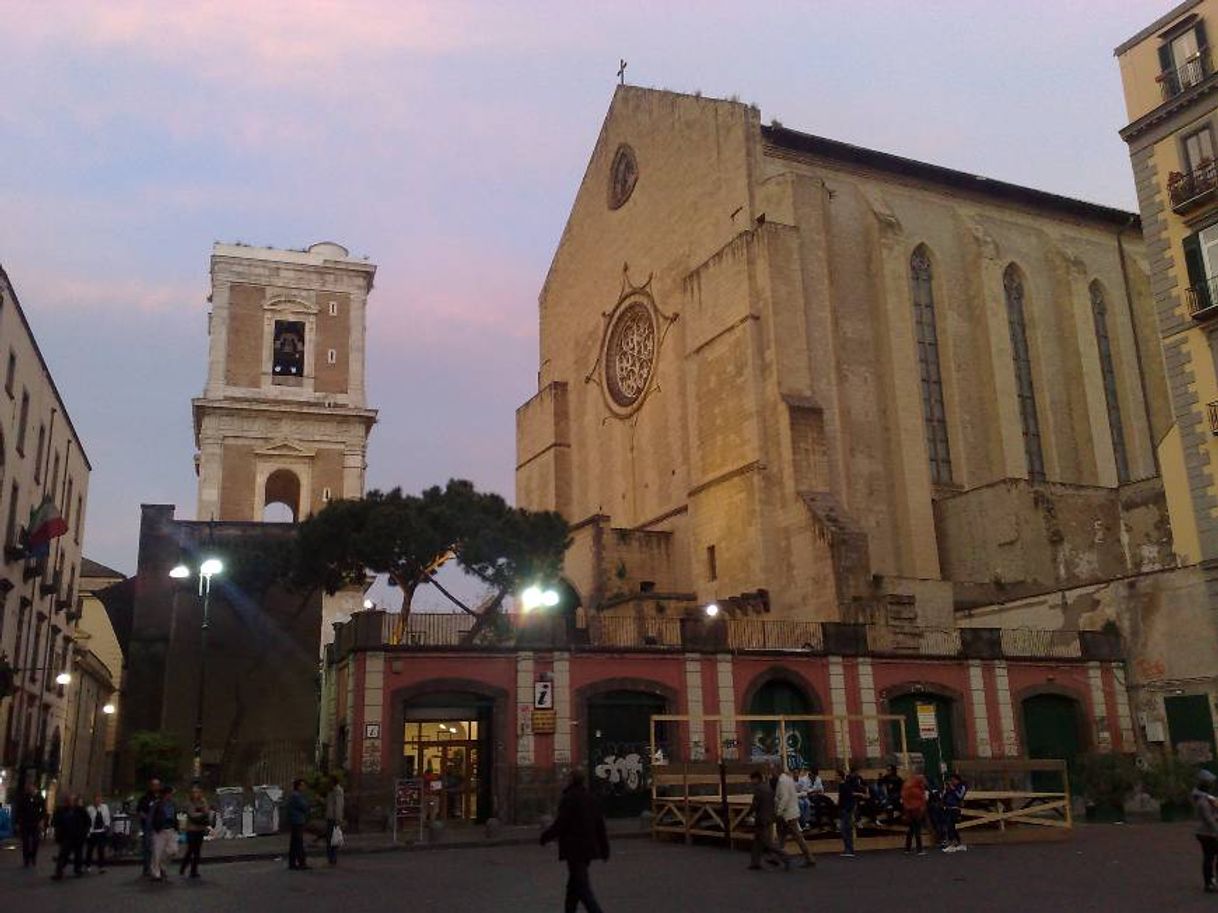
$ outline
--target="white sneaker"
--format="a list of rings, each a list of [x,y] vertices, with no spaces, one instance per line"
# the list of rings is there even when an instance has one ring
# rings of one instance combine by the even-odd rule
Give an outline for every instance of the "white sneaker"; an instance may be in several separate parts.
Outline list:
[[[966,845],[960,844],[955,847],[956,852],[964,852],[968,849]]]
[[[958,847],[950,845],[949,846],[943,847],[942,850],[943,853],[953,853],[957,851]]]

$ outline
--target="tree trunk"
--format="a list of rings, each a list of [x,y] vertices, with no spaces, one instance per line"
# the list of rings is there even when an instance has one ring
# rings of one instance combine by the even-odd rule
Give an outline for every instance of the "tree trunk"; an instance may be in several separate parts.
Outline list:
[[[405,642],[412,605],[413,597],[418,586],[417,580],[405,584],[396,576],[390,575],[391,580],[398,585],[402,593],[402,597],[399,616],[396,627],[397,635],[394,642],[401,644]]]
[[[502,588],[485,602],[478,612],[473,626],[462,638],[461,645],[470,645],[474,643],[481,632],[491,624],[499,614],[502,603],[506,597],[508,590]]]

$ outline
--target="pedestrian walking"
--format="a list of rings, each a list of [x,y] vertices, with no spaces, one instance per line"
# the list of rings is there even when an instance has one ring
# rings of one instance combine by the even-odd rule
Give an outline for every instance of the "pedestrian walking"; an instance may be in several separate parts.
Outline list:
[[[922,831],[927,812],[928,802],[928,785],[925,777],[921,774],[914,774],[903,784],[900,796],[900,801],[908,826],[905,841],[905,854],[912,854],[916,850],[917,855],[922,856],[926,855],[923,846]]]
[[[554,840],[558,842],[559,860],[567,862],[568,874],[563,913],[574,913],[581,902],[588,913],[603,913],[593,893],[589,876],[589,864],[597,858],[608,862],[610,851],[605,821],[596,799],[587,788],[583,770],[573,769],[570,775],[569,782],[562,795],[555,820],[541,835],[540,842],[542,846]]]
[[[328,864],[332,866],[337,864],[338,850],[339,845],[335,840],[336,830],[341,840],[342,828],[345,817],[345,794],[338,776],[334,775],[330,777],[331,783],[330,789],[326,797],[325,809],[326,825],[326,844]]]
[[[186,820],[185,828],[186,850],[179,869],[180,876],[185,876],[189,867],[191,879],[200,877],[198,870],[201,859],[201,853],[205,835],[210,825],[210,809],[200,785],[196,783],[191,788],[185,808]]]
[[[89,824],[83,801],[77,795],[68,795],[63,803],[56,811],[52,820],[56,841],[59,847],[53,880],[62,880],[64,870],[71,859],[75,877],[83,876],[83,856],[85,843],[88,835]]]
[[[304,840],[304,830],[309,814],[309,802],[304,793],[304,779],[294,779],[287,804],[287,812],[290,835],[288,858],[288,870],[304,870],[310,868],[307,862]]]
[[[840,831],[844,848],[841,857],[852,858],[856,855],[854,851],[854,824],[855,812],[860,800],[867,798],[868,794],[856,767],[851,766],[849,773],[839,769],[837,772],[839,780],[838,797],[838,806]]]
[[[85,809],[89,824],[87,835],[85,863],[86,871],[91,871],[95,855],[99,873],[104,874],[106,870],[105,851],[111,832],[111,815],[110,810],[100,793],[95,795],[92,803]]]
[[[39,847],[46,824],[47,815],[45,799],[33,783],[28,783],[19,799],[16,811],[16,821],[21,834],[23,867],[30,868],[36,866]]]
[[[143,869],[143,876],[151,876],[151,864],[153,852],[154,836],[152,825],[152,810],[160,798],[162,786],[160,780],[156,778],[149,779],[147,790],[137,803],[137,814],[139,818],[141,830],[141,845]]]
[[[1215,809],[1215,805],[1218,801],[1211,793],[1218,778],[1209,770],[1203,769],[1198,772],[1198,782],[1189,796],[1199,820],[1196,835],[1202,850],[1202,869],[1204,890],[1210,894],[1218,890],[1215,883],[1215,865],[1218,860],[1218,814]]]
[[[796,783],[787,770],[782,770],[778,777],[775,793],[775,799],[778,834],[778,845],[785,849],[786,839],[793,839],[799,847],[804,859],[803,867],[808,868],[815,866],[815,858],[802,833],[800,808]]]
[[[943,851],[950,853],[967,851],[967,847],[962,843],[958,830],[958,824],[962,816],[963,803],[967,795],[968,788],[959,774],[953,773],[950,777],[943,794],[945,837],[947,845],[943,847]]]
[[[750,850],[750,870],[758,870],[762,868],[762,859],[775,865],[782,865],[789,870],[790,864],[789,856],[774,845],[772,834],[776,812],[774,793],[760,770],[755,769],[750,774],[750,781],[752,792],[750,811],[754,824],[753,838]]]
[[[161,791],[159,799],[153,804],[150,817],[153,836],[150,870],[150,876],[156,881],[165,882],[164,869],[174,852],[178,837],[178,826],[176,805],[173,797],[174,789],[170,786],[164,786]]]

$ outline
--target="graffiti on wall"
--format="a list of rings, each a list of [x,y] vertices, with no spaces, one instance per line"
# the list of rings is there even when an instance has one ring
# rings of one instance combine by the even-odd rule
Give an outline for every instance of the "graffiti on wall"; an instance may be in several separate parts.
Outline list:
[[[650,749],[649,744],[629,742],[625,743],[605,742],[600,745],[594,755],[596,762],[593,768],[594,785],[601,791],[614,794],[639,792],[650,787],[647,760]]]
[[[754,729],[750,735],[750,760],[759,763],[769,762],[776,763],[780,760],[779,748],[780,732],[777,726]],[[811,766],[806,752],[803,735],[798,728],[788,728],[785,733],[785,742],[786,766],[790,769],[800,769]]]

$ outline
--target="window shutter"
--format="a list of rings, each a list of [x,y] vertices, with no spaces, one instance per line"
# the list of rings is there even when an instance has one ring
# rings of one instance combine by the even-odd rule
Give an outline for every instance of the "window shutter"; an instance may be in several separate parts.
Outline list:
[[[1186,268],[1190,285],[1194,287],[1200,287],[1204,285],[1206,279],[1205,270],[1198,234],[1194,233],[1184,238],[1182,244]]]
[[[1165,42],[1159,46],[1158,50],[1161,72],[1165,73],[1174,69],[1170,42]]]
[[[1204,21],[1199,19],[1194,28],[1197,47],[1200,51],[1204,52],[1208,47],[1205,30]]]

